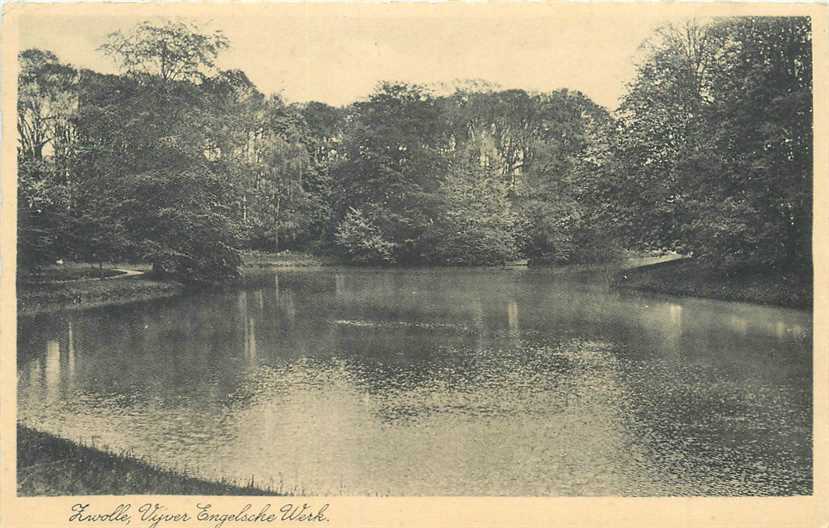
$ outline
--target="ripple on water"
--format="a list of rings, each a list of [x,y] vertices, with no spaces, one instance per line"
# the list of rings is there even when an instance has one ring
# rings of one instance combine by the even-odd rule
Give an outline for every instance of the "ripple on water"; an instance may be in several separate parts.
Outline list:
[[[628,297],[538,273],[464,272],[353,272],[335,270],[279,275],[261,289],[177,300],[121,310],[73,314],[72,319],[48,318],[21,329],[18,395],[20,420],[36,428],[133,452],[171,467],[189,467],[202,476],[275,483],[315,494],[466,495],[756,495],[808,493],[812,490],[810,320],[790,311],[687,300]]]

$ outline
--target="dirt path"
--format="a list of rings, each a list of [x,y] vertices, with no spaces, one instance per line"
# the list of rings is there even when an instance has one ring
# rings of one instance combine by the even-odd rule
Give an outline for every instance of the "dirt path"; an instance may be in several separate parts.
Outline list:
[[[102,278],[102,280],[123,278],[133,276],[138,276],[143,275],[147,273],[146,271],[142,271],[134,270],[119,268],[110,268],[111,270],[122,272],[121,274],[109,277]]]

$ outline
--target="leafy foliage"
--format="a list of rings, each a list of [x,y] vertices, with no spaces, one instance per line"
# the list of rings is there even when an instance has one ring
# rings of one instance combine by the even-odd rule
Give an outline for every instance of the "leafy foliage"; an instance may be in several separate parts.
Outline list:
[[[394,263],[394,256],[395,244],[384,239],[378,228],[359,210],[350,208],[343,220],[337,227],[336,234],[336,242],[355,262],[364,263]]]
[[[630,242],[648,246],[676,248],[713,261],[757,263],[767,265],[804,266],[810,259],[812,155],[811,34],[809,19],[793,17],[723,19],[703,26],[690,22],[683,27],[664,27],[647,49],[647,55],[620,108],[620,126],[616,148],[620,166],[614,184],[623,217],[630,219]]]
[[[443,264],[500,264],[518,257],[516,238],[516,215],[509,205],[506,184],[477,170],[461,167],[456,169],[442,182],[443,206],[440,215],[427,232],[431,245],[430,261]]]
[[[359,210],[371,210],[374,224],[384,239],[395,242],[393,261],[405,263],[418,262],[423,252],[422,237],[433,211],[433,202],[438,184],[437,177],[444,160],[440,153],[440,117],[434,97],[422,86],[384,83],[364,102],[356,103],[347,118],[350,129],[343,140],[342,159],[334,168],[337,201],[334,208],[334,221],[337,225],[352,207]]]
[[[488,83],[466,82],[439,96],[424,85],[382,82],[368,98],[341,109],[320,103],[288,104],[278,96],[261,94],[243,71],[219,69],[216,58],[230,44],[220,32],[206,33],[184,22],[142,23],[130,31],[112,33],[100,48],[123,69],[120,75],[105,75],[64,64],[49,50],[22,51],[18,93],[18,229],[20,266],[32,268],[61,257],[96,262],[115,258],[148,259],[157,271],[195,282],[221,281],[238,273],[240,248],[276,251],[304,246],[328,250],[355,262],[386,264],[496,264],[522,257],[541,264],[611,260],[624,248],[676,249],[712,262],[794,267],[808,263],[811,249],[812,115],[811,29],[807,18],[729,18],[662,28],[643,46],[644,56],[618,110],[613,115],[581,93],[564,89],[543,93],[501,89]]]
[[[125,72],[132,75],[160,78],[163,82],[174,81],[198,81],[214,68],[219,51],[228,47],[228,41],[220,31],[205,35],[195,26],[182,22],[168,21],[161,24],[154,24],[146,21],[139,24],[131,31],[126,33],[116,32],[110,34],[107,41],[99,48],[102,52],[112,57]]]

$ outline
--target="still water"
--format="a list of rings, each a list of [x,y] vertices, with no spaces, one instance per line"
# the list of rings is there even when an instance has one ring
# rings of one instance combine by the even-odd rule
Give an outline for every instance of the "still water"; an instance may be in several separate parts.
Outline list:
[[[603,275],[544,270],[456,269],[379,270],[326,268],[267,272],[250,287],[118,307],[23,318],[19,322],[18,419],[32,427],[207,477],[248,480],[303,494],[398,495],[804,495],[812,492],[811,417],[811,316],[807,311],[609,290]]]

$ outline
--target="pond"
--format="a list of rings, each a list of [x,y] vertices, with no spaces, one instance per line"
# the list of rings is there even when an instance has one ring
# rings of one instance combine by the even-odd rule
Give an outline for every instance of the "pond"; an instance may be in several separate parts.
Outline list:
[[[20,318],[18,340],[18,419],[31,427],[117,452],[125,452],[207,478],[228,478],[310,495],[804,495],[812,492],[812,320],[809,312],[747,304],[614,291],[607,285],[607,274],[548,269],[425,269],[308,268],[265,272],[248,287],[123,306]]]

